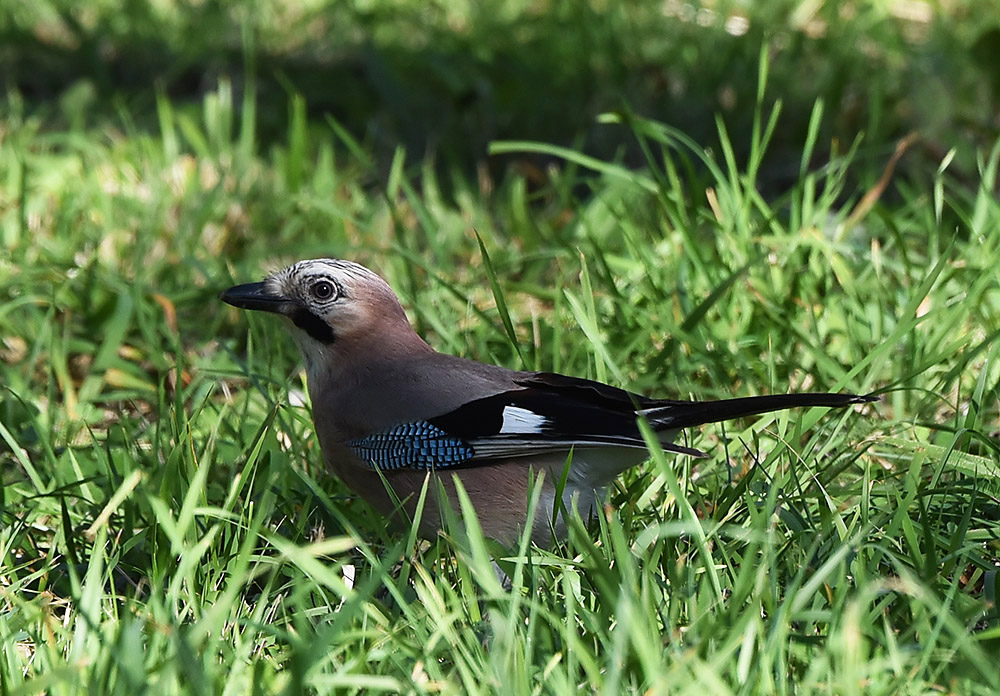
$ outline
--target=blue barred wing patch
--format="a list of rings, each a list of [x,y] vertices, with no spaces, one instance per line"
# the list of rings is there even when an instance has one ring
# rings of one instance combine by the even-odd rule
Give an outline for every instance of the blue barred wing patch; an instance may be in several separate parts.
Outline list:
[[[385,471],[391,471],[404,468],[421,470],[458,466],[472,459],[474,451],[466,442],[425,421],[421,421],[398,425],[386,431],[349,441],[348,445],[357,457],[367,462],[373,468]]]

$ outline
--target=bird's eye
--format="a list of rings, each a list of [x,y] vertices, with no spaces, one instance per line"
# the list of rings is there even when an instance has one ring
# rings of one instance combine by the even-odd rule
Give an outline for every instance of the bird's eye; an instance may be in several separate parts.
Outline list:
[[[334,286],[330,281],[322,280],[313,284],[311,288],[312,295],[318,300],[324,301],[329,300],[337,294]]]

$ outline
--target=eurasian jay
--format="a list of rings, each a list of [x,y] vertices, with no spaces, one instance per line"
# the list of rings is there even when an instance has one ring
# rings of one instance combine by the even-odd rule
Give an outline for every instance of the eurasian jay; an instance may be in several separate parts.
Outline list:
[[[551,524],[558,484],[569,461],[562,497],[567,510],[574,504],[585,515],[619,473],[646,460],[650,456],[636,419],[646,419],[666,452],[705,456],[700,451],[671,442],[682,428],[795,407],[840,407],[873,401],[876,397],[849,394],[799,393],[697,402],[649,398],[598,382],[553,373],[518,371],[435,352],[412,328],[396,295],[382,278],[361,265],[333,258],[300,261],[258,282],[235,286],[221,293],[220,298],[234,307],[280,314],[290,320],[296,342],[304,358],[315,427],[326,464],[352,489],[386,516],[396,510],[383,478],[409,512],[430,475],[431,485],[419,526],[421,534],[432,538],[441,527],[440,491],[457,511],[454,477],[459,478],[476,510],[484,535],[511,544],[527,524],[530,477],[541,475],[541,503],[536,509],[532,537],[540,544],[565,531],[562,523]]]

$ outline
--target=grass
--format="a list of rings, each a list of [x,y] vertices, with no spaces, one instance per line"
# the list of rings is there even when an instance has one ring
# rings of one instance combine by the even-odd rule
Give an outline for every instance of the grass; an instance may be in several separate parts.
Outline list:
[[[68,124],[13,92],[0,115],[0,482],[0,693],[681,693],[996,693],[1000,544],[1000,349],[1000,207],[995,196],[1000,143],[940,156],[927,171],[895,173],[879,186],[896,142],[871,132],[854,147],[836,146],[826,130],[843,113],[828,99],[802,110],[776,100],[795,84],[762,57],[750,93],[751,119],[742,131],[720,116],[708,141],[626,107],[607,111],[591,126],[631,154],[620,158],[556,141],[494,140],[495,156],[539,156],[550,168],[480,181],[399,147],[386,155],[340,121],[315,119],[307,96],[282,98],[283,128],[266,141],[259,133],[273,103],[253,84],[219,80],[193,104],[160,91],[148,109],[123,104],[118,117]],[[321,468],[295,348],[278,322],[233,311],[216,300],[217,292],[299,257],[337,255],[371,265],[396,288],[422,334],[440,350],[501,364],[598,378],[650,394],[702,398],[808,389],[882,392],[882,402],[859,410],[780,413],[690,433],[690,443],[712,454],[706,461],[661,456],[621,477],[598,520],[570,524],[570,539],[554,549],[500,548],[471,529],[428,543],[393,533]],[[509,591],[499,586],[489,560],[496,557],[513,580]],[[794,148],[778,137],[787,121],[802,124]],[[792,177],[774,177],[796,152]]]
[[[961,4],[885,2],[821,3],[785,0],[760,3],[636,0],[625,6],[568,0],[513,0],[486,5],[448,0],[383,0],[374,4],[295,0],[272,6],[241,0],[195,2],[90,0],[86,4],[41,0],[0,7],[0,85],[60,128],[74,129],[107,121],[154,129],[157,91],[180,105],[194,106],[225,77],[238,94],[250,85],[261,95],[254,135],[266,144],[282,140],[290,128],[288,97],[300,93],[311,121],[333,114],[379,164],[375,179],[383,180],[397,146],[448,171],[460,167],[468,180],[492,141],[516,139],[553,143],[641,166],[643,158],[633,141],[595,123],[596,116],[628,105],[638,113],[658,114],[705,146],[715,142],[715,115],[724,115],[736,154],[747,157],[756,103],[757,56],[766,42],[772,74],[781,88],[770,94],[788,106],[759,183],[771,197],[792,185],[815,101],[829,105],[811,165],[823,166],[837,142],[848,145],[863,131],[867,136],[853,173],[867,188],[895,140],[916,129],[922,140],[900,164],[909,176],[923,178],[954,147],[953,175],[976,180],[975,152],[993,141],[1000,83],[995,70],[997,30],[990,0],[969,0]],[[553,158],[493,157],[488,164],[495,174],[513,167],[537,181]]]

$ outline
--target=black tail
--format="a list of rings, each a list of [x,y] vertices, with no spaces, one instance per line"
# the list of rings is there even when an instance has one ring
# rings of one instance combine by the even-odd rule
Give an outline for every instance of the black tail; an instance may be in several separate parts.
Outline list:
[[[670,401],[661,406],[649,407],[640,411],[656,430],[679,429],[797,407],[827,407],[840,408],[855,404],[878,401],[879,397],[870,395],[819,393],[792,393],[701,402]]]

